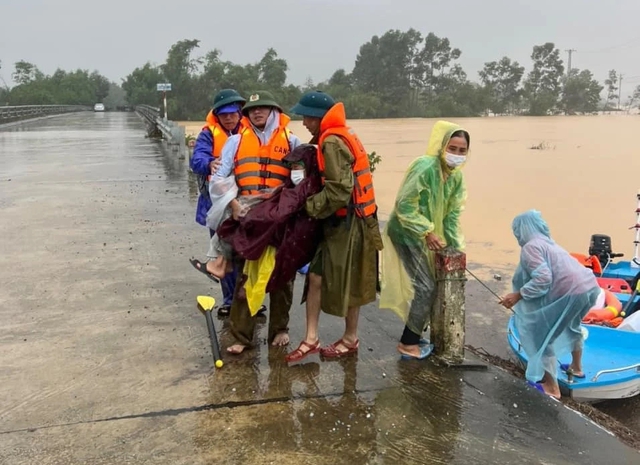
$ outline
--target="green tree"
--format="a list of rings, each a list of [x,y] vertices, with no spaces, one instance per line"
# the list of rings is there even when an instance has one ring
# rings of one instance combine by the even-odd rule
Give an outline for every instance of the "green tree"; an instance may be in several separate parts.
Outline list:
[[[104,84],[109,81],[95,70],[91,75],[87,70],[78,70],[70,72],[58,69],[50,76],[44,75],[33,65],[22,61],[16,68],[17,70],[13,77],[20,83],[12,88],[8,94],[7,100],[13,105],[44,104],[62,104],[91,106],[105,95]]]
[[[0,106],[5,105],[8,99],[9,94],[10,90],[8,86],[0,74],[0,82],[1,80],[4,87],[0,87]],[[2,69],[2,62],[0,59],[0,69]]]
[[[110,81],[108,93],[104,99],[103,102],[107,110],[115,110],[123,108],[127,105],[126,92],[118,85]]]
[[[206,100],[207,106],[206,112],[211,105],[214,94],[220,89],[224,87],[225,74],[229,65],[228,63],[224,62],[220,59],[221,53],[218,49],[214,49],[214,50],[207,52],[203,60],[203,70],[198,79],[198,88],[204,100]]]
[[[561,103],[564,110],[567,114],[584,113],[591,113],[597,111],[601,93],[604,87],[595,79],[589,70],[580,70],[573,68],[566,78],[564,83]]]
[[[193,51],[199,47],[200,40],[181,40],[170,47],[165,63],[160,67],[166,81],[172,84],[172,91],[167,93],[168,113],[172,119],[190,119],[191,115],[195,113],[199,115],[203,114],[208,106],[208,102],[204,101],[202,97],[203,92],[198,87],[198,75],[199,69],[203,62],[202,58],[195,58],[191,56]]]
[[[123,80],[122,87],[125,91],[127,96],[127,101],[132,105],[145,104],[159,107],[161,102],[161,96],[157,90],[157,83],[164,82],[164,77],[162,73],[157,67],[153,66],[148,62],[141,68],[137,68]]]
[[[318,89],[326,92],[339,101],[343,101],[354,92],[353,87],[353,80],[351,75],[346,73],[344,69],[337,69],[327,81],[320,83],[312,88],[306,90]]]
[[[258,64],[259,78],[259,84],[270,90],[277,90],[284,87],[287,77],[288,65],[285,59],[279,58],[278,57],[277,53],[273,48],[269,48]]]
[[[533,51],[531,57],[534,63],[533,69],[528,75],[524,85],[524,90],[529,106],[529,114],[534,115],[546,115],[555,110],[559,99],[562,88],[561,84],[564,71],[564,66],[560,57],[560,53],[553,43],[549,42],[542,45],[533,47]]]
[[[43,74],[36,66],[31,63],[22,60],[15,63],[15,70],[12,76],[13,81],[18,85],[27,84],[36,80],[43,78]]]
[[[619,78],[616,70],[610,70],[608,74],[608,78],[604,82],[607,88],[607,96],[605,104],[605,110],[610,109],[615,107],[615,103],[611,104],[617,99],[618,86],[617,86]]]
[[[489,102],[486,97],[486,93],[480,85],[468,81],[466,74],[462,69],[460,65],[455,64],[449,71],[438,76],[426,107],[426,116],[432,117],[449,116],[459,117],[468,116],[477,116],[484,114]]]
[[[360,48],[351,77],[355,87],[358,91],[377,95],[383,104],[381,111],[390,116],[399,116],[405,113],[408,106],[412,104],[411,94],[412,80],[414,73],[415,57],[422,39],[421,34],[412,28],[405,32],[394,30],[390,30],[380,37],[375,36]]]
[[[448,38],[441,38],[430,32],[425,38],[423,46],[414,57],[413,66],[412,81],[421,87],[427,94],[431,93],[437,88],[439,79],[446,75],[447,71],[461,55],[460,49],[456,48],[452,48]]]
[[[632,108],[635,104],[640,110],[640,85],[638,85],[634,90],[634,91],[631,96],[629,103],[629,108]]]
[[[109,80],[105,77],[98,73],[98,71],[93,71],[89,77],[91,83],[94,89],[95,102],[103,102],[109,93],[111,84]]]
[[[517,61],[512,61],[506,56],[497,61],[487,62],[484,67],[479,73],[480,78],[486,92],[488,100],[488,108],[495,114],[513,113],[518,110],[521,94],[520,83],[524,74],[524,67],[519,65]]]

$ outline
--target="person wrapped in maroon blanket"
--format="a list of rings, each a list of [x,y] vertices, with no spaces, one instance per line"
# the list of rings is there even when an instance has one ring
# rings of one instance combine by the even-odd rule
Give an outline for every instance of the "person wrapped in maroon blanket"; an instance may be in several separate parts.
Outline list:
[[[267,293],[294,279],[298,270],[313,258],[321,233],[320,222],[308,216],[304,207],[308,197],[322,190],[322,181],[317,160],[317,146],[310,144],[301,144],[283,159],[291,165],[291,177],[270,198],[251,208],[245,216],[235,220],[231,217],[223,222],[217,232],[221,239],[229,243],[236,254],[245,260],[258,260],[268,245],[276,247],[275,266],[266,288]]]

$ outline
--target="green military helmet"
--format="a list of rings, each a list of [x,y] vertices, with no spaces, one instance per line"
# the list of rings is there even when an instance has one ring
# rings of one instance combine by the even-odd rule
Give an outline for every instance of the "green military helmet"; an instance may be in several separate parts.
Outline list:
[[[291,112],[302,116],[306,116],[318,118],[323,118],[329,109],[335,105],[335,100],[328,94],[321,91],[309,91],[302,96],[299,101],[290,111]]]
[[[212,109],[215,114],[218,109],[224,106],[234,103],[239,103],[240,106],[244,105],[246,101],[236,90],[232,89],[222,89],[214,96]]]
[[[275,100],[273,94],[267,91],[256,91],[251,93],[249,97],[247,102],[242,109],[243,114],[247,116],[249,108],[262,107],[276,107],[280,112],[284,112],[283,111],[279,104]]]

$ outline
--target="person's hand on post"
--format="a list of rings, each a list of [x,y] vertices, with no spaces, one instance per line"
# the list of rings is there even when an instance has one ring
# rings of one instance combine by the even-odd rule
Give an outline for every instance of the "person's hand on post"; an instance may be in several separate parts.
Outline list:
[[[446,245],[442,239],[438,236],[432,232],[431,232],[426,235],[425,239],[427,244],[428,249],[434,251],[443,250]]]
[[[514,307],[517,302],[521,300],[522,298],[521,294],[518,292],[514,292],[508,294],[501,298],[501,299],[499,303],[505,307],[510,309]]]

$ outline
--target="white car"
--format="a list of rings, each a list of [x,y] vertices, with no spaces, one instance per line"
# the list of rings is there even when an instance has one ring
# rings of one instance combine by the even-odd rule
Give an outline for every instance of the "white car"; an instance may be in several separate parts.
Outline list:
[[[96,103],[94,106],[94,112],[101,112],[105,111],[105,107],[104,104],[100,103]]]

